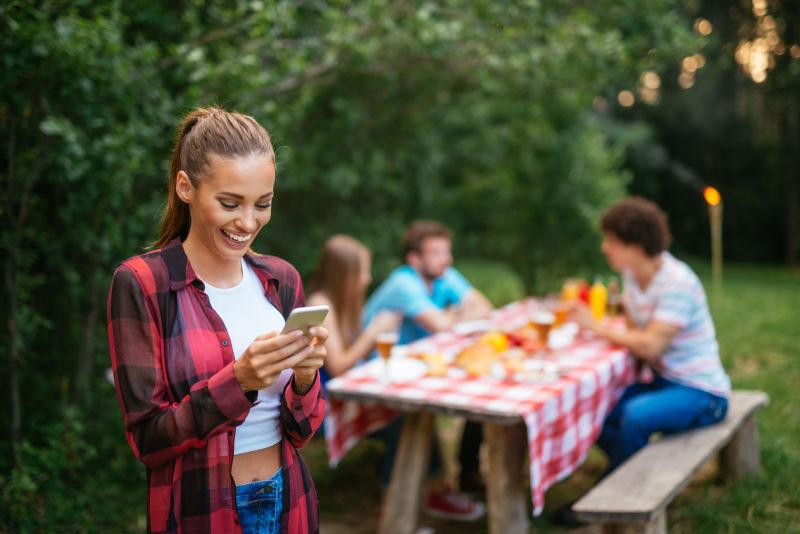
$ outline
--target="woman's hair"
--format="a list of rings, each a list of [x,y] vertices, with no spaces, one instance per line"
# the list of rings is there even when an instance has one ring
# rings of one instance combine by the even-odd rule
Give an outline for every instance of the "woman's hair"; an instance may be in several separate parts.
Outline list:
[[[426,220],[419,220],[413,222],[406,231],[403,238],[403,253],[405,257],[409,252],[421,253],[423,243],[426,239],[436,237],[441,238],[452,239],[452,232],[448,227],[438,221]]]
[[[168,182],[169,186],[167,203],[162,219],[159,236],[154,247],[162,247],[176,237],[187,238],[191,221],[189,206],[178,197],[176,189],[178,172],[182,170],[187,174],[190,181],[196,188],[209,169],[211,156],[230,158],[257,155],[270,156],[275,163],[275,156],[268,132],[251,117],[243,114],[232,112],[216,107],[194,109],[184,117],[177,131]]]
[[[337,316],[337,325],[347,346],[353,342],[360,329],[361,312],[364,304],[365,288],[360,287],[359,281],[363,264],[370,255],[369,249],[355,238],[345,235],[339,234],[331,237],[324,243],[321,256],[310,286],[311,291],[322,291],[330,299]]]
[[[653,257],[668,249],[671,242],[671,236],[666,215],[656,204],[642,197],[636,196],[621,200],[610,207],[603,216],[600,223],[602,231],[610,233],[626,244],[640,246],[648,257]]]

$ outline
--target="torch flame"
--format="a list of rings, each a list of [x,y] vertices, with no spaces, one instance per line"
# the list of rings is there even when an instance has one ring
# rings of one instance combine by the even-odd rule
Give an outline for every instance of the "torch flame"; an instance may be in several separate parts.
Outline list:
[[[706,201],[710,206],[714,206],[718,205],[721,201],[721,196],[718,190],[713,187],[708,186],[704,188],[703,194]]]

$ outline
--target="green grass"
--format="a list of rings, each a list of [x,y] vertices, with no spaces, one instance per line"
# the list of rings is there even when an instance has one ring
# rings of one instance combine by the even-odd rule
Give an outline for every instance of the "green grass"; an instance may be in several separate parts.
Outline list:
[[[707,532],[777,533],[800,532],[800,420],[793,410],[797,403],[796,389],[800,383],[800,326],[800,271],[774,267],[752,266],[726,266],[721,293],[709,296],[725,366],[737,389],[760,389],[770,394],[770,403],[758,416],[763,466],[763,473],[723,486],[714,480],[712,466],[682,494],[668,510],[670,532],[682,533]],[[376,524],[380,503],[380,485],[374,471],[381,454],[380,446],[370,442],[360,443],[334,471],[327,467],[323,440],[317,440],[305,450],[319,493],[323,523],[329,526],[344,525],[344,530],[368,532]],[[531,523],[537,532],[562,532],[552,524],[548,515],[551,510],[587,491],[606,460],[594,449],[587,462],[569,478],[548,491],[546,512]],[[494,302],[504,302],[517,289],[493,289],[492,281],[503,284],[503,274],[495,267],[481,275],[480,263],[462,268]],[[481,532],[486,530],[485,521],[474,524],[432,524],[440,531]],[[705,262],[692,262],[708,289],[709,273]]]

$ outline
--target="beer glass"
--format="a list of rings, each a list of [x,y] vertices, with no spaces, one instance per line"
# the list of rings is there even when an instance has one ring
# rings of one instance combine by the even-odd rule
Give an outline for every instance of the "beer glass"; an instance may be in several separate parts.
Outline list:
[[[388,381],[389,377],[389,369],[388,365],[392,350],[398,341],[399,336],[396,331],[383,331],[378,334],[376,338],[376,349],[383,362],[385,379]]]

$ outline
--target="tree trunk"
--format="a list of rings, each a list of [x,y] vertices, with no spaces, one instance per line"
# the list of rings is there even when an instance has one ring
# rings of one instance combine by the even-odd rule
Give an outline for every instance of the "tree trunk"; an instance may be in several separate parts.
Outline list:
[[[88,301],[89,305],[89,310],[84,323],[81,346],[78,358],[78,364],[76,368],[75,379],[75,388],[74,401],[79,405],[83,404],[87,399],[89,394],[92,365],[95,353],[96,331],[99,312],[101,307],[98,302],[98,288],[96,283],[92,280],[90,285]]]
[[[8,133],[5,148],[6,179],[5,204],[2,209],[7,216],[4,230],[12,232],[7,242],[9,249],[5,251],[4,272],[4,280],[7,299],[7,312],[6,325],[9,336],[8,363],[8,391],[11,409],[10,436],[13,464],[18,467],[21,463],[20,443],[21,439],[21,420],[22,414],[18,372],[20,359],[21,337],[19,326],[17,270],[19,266],[19,246],[17,233],[19,218],[15,217],[14,204],[16,132],[16,125],[13,112],[6,115],[6,125]]]
[[[7,326],[10,342],[8,368],[8,384],[11,408],[10,435],[13,460],[15,466],[19,466],[21,462],[20,444],[21,436],[21,402],[19,390],[18,370],[19,368],[21,340],[18,325],[18,298],[16,280],[17,250],[13,248],[8,251],[4,264],[6,292],[8,299],[8,309]]]

